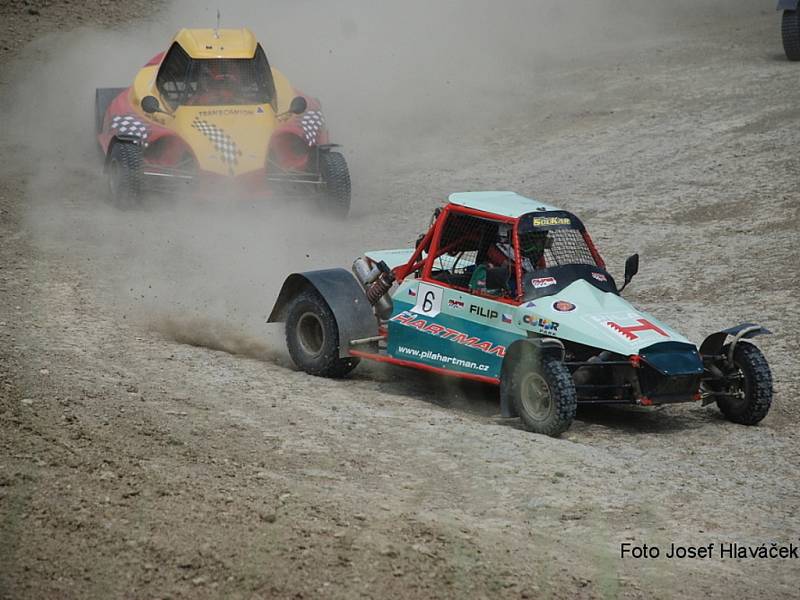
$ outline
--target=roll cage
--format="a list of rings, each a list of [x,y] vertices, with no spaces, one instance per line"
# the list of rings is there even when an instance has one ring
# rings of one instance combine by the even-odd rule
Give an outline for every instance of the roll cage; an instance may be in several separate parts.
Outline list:
[[[478,210],[455,204],[448,204],[435,212],[432,225],[420,239],[414,252],[406,264],[395,268],[394,274],[398,282],[412,275],[421,280],[515,305],[538,294],[533,281],[557,271],[570,282],[581,278],[608,291],[616,292],[614,281],[605,270],[605,264],[583,224],[576,216],[566,211],[547,211],[527,213],[517,217],[505,216]]]

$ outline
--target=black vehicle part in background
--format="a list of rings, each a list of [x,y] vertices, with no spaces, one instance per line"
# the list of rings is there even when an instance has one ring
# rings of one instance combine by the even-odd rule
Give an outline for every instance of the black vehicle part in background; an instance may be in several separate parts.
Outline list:
[[[113,100],[128,88],[97,88],[95,98],[95,123],[96,129],[95,133],[99,135],[102,131],[106,112],[109,106]]]
[[[787,57],[790,61],[796,61],[800,60],[800,14],[798,11],[800,0],[779,0],[777,10],[783,10],[782,21],[782,40],[785,53]]]
[[[364,291],[354,276],[345,269],[338,268],[291,274],[285,281],[267,322],[286,322],[288,307],[292,300],[309,289],[316,290],[331,310],[335,318],[339,334],[339,357],[344,358],[349,356],[349,340],[367,338],[378,335],[378,324]]]

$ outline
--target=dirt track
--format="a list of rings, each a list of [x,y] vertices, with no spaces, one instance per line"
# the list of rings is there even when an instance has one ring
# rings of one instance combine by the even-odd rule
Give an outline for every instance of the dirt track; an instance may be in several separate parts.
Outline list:
[[[344,135],[358,188],[352,218],[345,223],[324,222],[301,207],[282,205],[281,211],[174,201],[123,214],[103,204],[103,183],[89,145],[41,158],[42,145],[4,134],[0,210],[0,596],[11,598],[122,597],[507,597],[511,598],[796,597],[800,577],[797,560],[620,560],[620,544],[800,543],[797,348],[800,343],[798,299],[798,69],[782,58],[775,14],[756,10],[727,20],[687,18],[661,35],[538,70],[534,81],[521,81],[489,127],[442,129],[416,143],[400,140],[374,160],[374,114],[365,113],[371,136]],[[409,244],[448,191],[509,188],[581,214],[613,271],[635,250],[642,254],[642,270],[625,296],[700,342],[708,332],[743,321],[761,322],[776,334],[759,340],[774,370],[776,394],[772,412],[759,427],[746,428],[725,422],[714,407],[585,410],[560,441],[534,436],[499,418],[495,389],[363,364],[347,382],[314,379],[289,368],[278,329],[262,324],[284,274],[292,269],[349,263],[362,249]],[[60,65],[55,49],[38,46],[29,71]],[[7,63],[0,91],[10,102],[20,63]],[[335,102],[342,124],[360,119]],[[14,130],[13,113],[3,116],[3,131]],[[85,132],[65,124],[58,132],[78,136]],[[120,21],[138,13],[115,13]]]

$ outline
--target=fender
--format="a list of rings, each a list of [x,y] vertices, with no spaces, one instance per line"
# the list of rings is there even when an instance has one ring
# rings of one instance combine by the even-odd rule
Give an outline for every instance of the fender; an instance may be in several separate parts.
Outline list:
[[[800,4],[800,0],[778,0],[777,10],[787,10],[794,11],[798,9],[798,4]]]
[[[535,337],[515,341],[508,349],[501,368],[500,385],[501,417],[510,418],[518,416],[514,408],[513,403],[508,392],[508,376],[507,372],[514,360],[518,360],[526,350],[532,350],[534,357],[544,353],[552,355],[563,361],[565,356],[564,343],[557,339],[546,337]]]
[[[349,340],[378,336],[378,324],[377,319],[362,287],[351,273],[342,268],[304,272],[292,274],[285,280],[271,313],[267,319],[268,323],[285,322],[289,302],[298,295],[308,289],[314,289],[320,294],[334,314],[339,332],[339,354],[341,358],[349,357]]]
[[[729,364],[732,362],[733,353],[738,342],[742,339],[747,339],[762,335],[768,335],[773,333],[771,331],[759,325],[751,323],[745,323],[712,334],[706,337],[700,347],[699,351],[702,356],[719,356],[722,351],[725,342],[729,336],[734,338],[732,342],[726,359]]]

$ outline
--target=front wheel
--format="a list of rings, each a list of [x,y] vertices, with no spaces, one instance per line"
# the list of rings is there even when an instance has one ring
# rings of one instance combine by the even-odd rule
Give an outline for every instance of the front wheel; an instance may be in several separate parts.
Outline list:
[[[133,143],[117,142],[112,146],[107,169],[110,201],[119,208],[128,208],[139,203],[142,194],[143,182],[143,160],[141,147]]]
[[[730,421],[745,425],[755,425],[765,418],[771,406],[773,394],[773,388],[771,371],[764,355],[755,345],[745,342],[739,342],[736,347],[733,356],[733,367],[726,372],[726,384],[722,387],[725,395],[717,398],[717,404],[724,416]],[[729,352],[729,344],[723,348],[724,355]]]
[[[351,200],[351,181],[348,166],[344,157],[341,153],[330,151],[321,151],[319,155],[319,165],[323,188],[320,200],[320,207],[324,213],[340,217],[346,216],[349,211]]]
[[[548,355],[537,356],[532,352],[525,352],[510,368],[508,374],[509,379],[507,388],[516,411],[529,431],[550,436],[558,436],[569,428],[575,416],[577,408],[577,395],[573,379],[568,369],[558,358]]]
[[[310,374],[323,377],[338,378],[345,376],[357,366],[359,358],[339,358],[339,335],[338,326],[332,310],[316,290],[308,290],[298,295],[289,305],[286,322],[286,338],[288,350],[293,361],[299,368]]]
[[[787,58],[791,61],[796,61],[800,60],[800,15],[798,11],[790,10],[784,10],[782,17],[782,37],[783,45]]]

